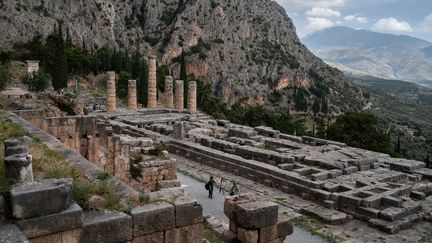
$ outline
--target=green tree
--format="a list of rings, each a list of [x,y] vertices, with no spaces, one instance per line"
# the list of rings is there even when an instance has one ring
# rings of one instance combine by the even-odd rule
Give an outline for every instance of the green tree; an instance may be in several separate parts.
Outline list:
[[[67,65],[67,59],[65,49],[65,43],[62,30],[62,26],[59,22],[58,30],[53,33],[47,37],[46,46],[46,71],[51,75],[52,79],[52,84],[55,90],[59,90],[67,87],[68,72]]]
[[[10,76],[7,71],[4,65],[0,65],[0,91],[5,89],[7,85],[10,81]]]
[[[148,66],[145,60],[143,59],[141,59],[140,63],[140,67],[137,79],[138,98],[138,102],[144,105],[145,106],[147,106],[148,83]]]
[[[335,123],[330,126],[327,131],[327,137],[328,139],[346,143],[350,146],[361,148],[383,153],[394,154],[392,146],[389,138],[378,126],[378,120],[373,114],[352,112],[353,113],[347,113],[338,117]]]
[[[116,89],[116,95],[121,99],[127,97],[128,93],[128,83],[130,79],[131,81],[131,74],[127,72],[123,71],[121,71],[117,80]]]
[[[396,149],[396,153],[400,154],[401,150],[401,143],[399,134],[397,138]]]
[[[315,99],[315,100],[312,107],[312,111],[316,114],[320,112],[320,107],[321,109],[320,105],[320,101],[317,99]]]
[[[431,166],[430,165],[430,161],[429,154],[427,154],[427,156],[424,162],[426,163],[426,168],[430,168]]]
[[[184,103],[184,107],[187,108],[187,97],[186,99],[188,92],[188,78],[187,67],[187,63],[186,58],[184,52],[182,52],[180,59],[180,75],[179,79],[184,81],[184,98],[185,96]]]
[[[50,78],[51,78],[50,75],[41,71],[33,73],[32,74],[27,76],[24,78],[23,83],[27,86],[30,91],[39,92],[45,91],[49,86]]]

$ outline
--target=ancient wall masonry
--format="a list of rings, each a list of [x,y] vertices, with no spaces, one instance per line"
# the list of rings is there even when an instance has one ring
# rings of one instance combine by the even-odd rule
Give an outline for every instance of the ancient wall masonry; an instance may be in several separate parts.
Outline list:
[[[107,112],[115,112],[117,108],[116,105],[116,89],[115,72],[107,72],[108,79],[107,80],[107,106],[106,108]]]
[[[182,80],[176,80],[175,85],[175,109],[179,110],[183,110],[184,108],[184,81]]]
[[[149,56],[148,64],[149,66],[148,86],[148,97],[147,108],[148,108],[152,109],[157,108],[157,76],[156,78],[157,67],[156,56]]]
[[[192,113],[196,112],[197,110],[197,85],[195,81],[191,81],[189,82],[188,97],[188,111]]]
[[[47,118],[43,123],[44,129],[78,151],[85,154],[101,167],[121,178],[126,179],[129,164],[138,184],[150,191],[177,185],[171,178],[175,170],[171,161],[162,155],[152,162],[145,159],[151,157],[150,149],[157,143],[162,143],[169,152],[256,182],[302,198],[311,202],[313,206],[299,208],[299,213],[315,217],[328,224],[345,224],[353,217],[366,222],[371,226],[392,234],[409,227],[414,227],[418,221],[431,221],[432,209],[432,199],[426,197],[432,190],[432,184],[427,180],[432,178],[432,170],[427,168],[423,162],[392,158],[388,155],[350,147],[345,144],[309,137],[301,137],[285,134],[267,127],[253,127],[241,126],[222,120],[215,120],[203,114],[183,111],[183,100],[178,104],[176,94],[176,104],[181,106],[178,110],[164,109],[157,109],[112,113],[95,113],[91,116],[75,118]],[[236,235],[240,238],[260,236],[261,229],[268,226],[248,225],[240,219],[237,224],[242,224]],[[154,142],[152,146],[128,145],[128,140],[137,141],[142,137],[149,138]],[[176,87],[176,92],[183,97],[183,92]],[[135,155],[141,156],[145,160],[136,160]],[[32,120],[30,115],[26,115],[27,119]],[[101,161],[95,159],[100,155]],[[251,208],[245,208],[245,213]]]
[[[137,108],[137,89],[136,80],[129,80],[128,83],[128,106],[129,110],[136,110]]]
[[[166,76],[165,79],[165,87],[164,98],[165,96],[164,106],[165,108],[172,109],[174,108],[173,85],[173,78],[170,76]]]

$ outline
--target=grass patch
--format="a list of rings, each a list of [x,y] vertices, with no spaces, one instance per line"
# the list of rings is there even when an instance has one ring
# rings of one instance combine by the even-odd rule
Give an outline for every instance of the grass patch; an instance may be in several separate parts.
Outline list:
[[[107,180],[110,176],[111,175],[107,172],[105,171],[101,173],[100,172],[97,176],[97,179],[102,181]]]
[[[339,243],[343,241],[344,240],[340,238],[335,236],[326,234],[320,230],[324,227],[323,223],[320,222],[314,219],[303,217],[303,219],[295,221],[295,225],[305,230],[326,240],[331,243]]]
[[[424,235],[420,241],[420,242],[425,243],[432,243],[432,233],[428,233]]]
[[[209,241],[209,242],[214,243],[220,243],[222,242],[220,238],[218,236],[212,229],[205,225],[204,228],[203,237]]]

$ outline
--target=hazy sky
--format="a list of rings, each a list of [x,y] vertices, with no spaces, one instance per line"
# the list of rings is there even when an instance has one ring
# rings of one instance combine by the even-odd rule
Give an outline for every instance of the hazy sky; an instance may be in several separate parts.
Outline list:
[[[380,32],[409,35],[421,38],[432,42],[432,0],[275,0],[285,8],[288,14],[293,20],[296,26],[299,36],[303,37],[312,32],[334,26],[348,26],[354,28],[368,29]]]

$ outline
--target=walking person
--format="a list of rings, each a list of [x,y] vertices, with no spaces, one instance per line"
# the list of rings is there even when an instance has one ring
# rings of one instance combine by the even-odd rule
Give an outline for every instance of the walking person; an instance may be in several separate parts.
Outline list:
[[[219,193],[223,193],[221,194],[225,195],[224,185],[225,183],[225,179],[222,177],[220,181],[219,188]]]
[[[208,197],[212,199],[213,197],[214,184],[216,184],[216,183],[213,178],[213,176],[211,176],[209,181],[206,183],[205,187],[208,191],[209,192],[209,196]]]
[[[233,185],[230,191],[230,196],[238,195],[239,191],[238,187],[235,181],[233,181]]]

